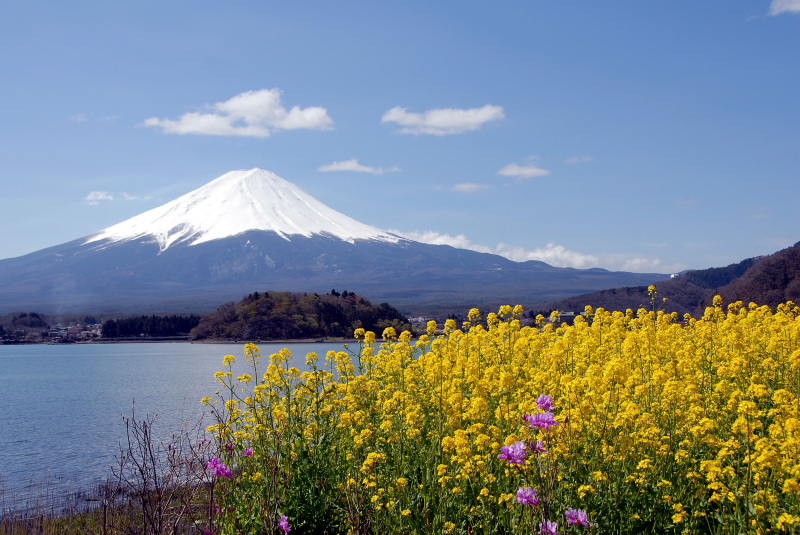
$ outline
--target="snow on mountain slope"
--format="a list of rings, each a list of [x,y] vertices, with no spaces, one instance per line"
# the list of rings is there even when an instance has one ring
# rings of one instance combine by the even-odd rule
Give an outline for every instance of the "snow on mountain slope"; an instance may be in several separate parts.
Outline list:
[[[395,235],[358,222],[328,207],[298,187],[271,172],[256,168],[249,170],[231,171],[197,189],[170,202],[103,230],[88,237],[85,244],[106,240],[113,242],[133,240],[152,236],[162,251],[178,243],[193,245],[225,238],[253,230],[273,231],[288,241],[293,236],[327,235],[352,243],[356,240],[375,240],[394,243],[405,240]]]

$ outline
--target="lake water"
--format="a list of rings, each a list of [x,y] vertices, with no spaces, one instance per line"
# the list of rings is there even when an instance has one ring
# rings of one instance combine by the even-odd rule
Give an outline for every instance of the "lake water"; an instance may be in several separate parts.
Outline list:
[[[238,357],[234,372],[244,373],[247,367],[242,344],[136,343],[123,344],[0,345],[0,487],[8,507],[9,497],[24,498],[47,481],[56,494],[69,490],[87,489],[108,475],[125,433],[122,416],[130,416],[134,400],[137,419],[150,415],[157,415],[154,433],[160,439],[168,438],[184,424],[196,423],[203,413],[202,396],[213,396],[219,385],[214,381],[213,373],[222,369],[222,359],[227,353]],[[328,350],[342,350],[343,343],[272,343],[258,344],[263,360],[286,346],[291,351],[293,365],[304,371],[306,353],[315,352],[323,359]]]

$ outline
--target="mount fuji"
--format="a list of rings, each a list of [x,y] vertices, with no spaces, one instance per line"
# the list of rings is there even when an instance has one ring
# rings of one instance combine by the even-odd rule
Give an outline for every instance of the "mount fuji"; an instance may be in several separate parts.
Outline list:
[[[539,261],[515,262],[496,255],[413,241],[359,222],[332,209],[293,184],[266,170],[234,170],[172,201],[93,234],[17,258],[0,260],[0,312],[35,311],[47,313],[161,313],[204,312],[254,291],[275,290],[326,292],[332,287],[351,290],[372,300],[387,301],[409,313],[508,304],[534,305],[557,299],[613,287],[651,284],[667,275],[557,268]]]
[[[252,231],[271,232],[290,242],[299,237],[324,236],[353,244],[357,240],[370,240],[398,243],[402,238],[358,222],[328,207],[301,189],[271,172],[260,169],[233,171],[221,176],[202,187],[175,200],[92,235],[85,240],[85,244],[103,242],[107,245],[133,240],[148,239],[158,244],[161,252],[176,244],[196,245],[239,235]]]

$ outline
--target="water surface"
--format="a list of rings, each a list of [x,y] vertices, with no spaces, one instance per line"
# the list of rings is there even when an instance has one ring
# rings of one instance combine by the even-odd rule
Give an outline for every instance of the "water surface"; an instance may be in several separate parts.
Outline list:
[[[20,345],[0,345],[0,483],[8,501],[9,495],[23,496],[46,478],[60,490],[88,488],[108,475],[125,434],[122,416],[130,416],[134,402],[137,419],[151,414],[157,417],[154,431],[160,439],[165,439],[185,425],[194,425],[203,414],[202,397],[213,394],[220,386],[213,380],[213,372],[222,369],[222,358],[229,353],[237,357],[234,373],[245,373],[247,366],[241,344],[137,343],[120,344]],[[306,354],[313,351],[323,357],[328,350],[342,350],[342,343],[277,343],[259,345],[263,361],[283,347],[290,349],[294,366],[304,371]]]

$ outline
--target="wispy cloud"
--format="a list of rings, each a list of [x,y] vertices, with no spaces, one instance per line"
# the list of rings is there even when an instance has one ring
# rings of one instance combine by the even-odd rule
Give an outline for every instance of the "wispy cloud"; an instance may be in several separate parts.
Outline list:
[[[565,164],[574,164],[587,163],[593,161],[594,159],[593,157],[586,155],[581,155],[579,156],[575,156],[567,158],[564,161]]]
[[[784,13],[800,13],[800,0],[772,0],[769,10],[769,15],[775,16]]]
[[[125,192],[120,193],[126,201],[145,200],[150,200],[152,197],[148,195],[146,196],[142,196],[132,195]]]
[[[453,186],[452,190],[456,192],[466,193],[470,193],[482,190],[488,189],[491,187],[487,184],[473,183],[460,183]]]
[[[103,201],[114,201],[120,199],[120,198],[126,201],[149,200],[153,197],[149,196],[142,196],[132,195],[126,192],[115,193],[104,191],[91,191],[84,199],[85,202],[90,205],[96,205]]]
[[[277,88],[243,92],[226,101],[204,106],[207,111],[186,113],[176,120],[152,117],[144,120],[144,126],[161,128],[164,133],[257,137],[269,137],[272,131],[279,130],[306,129],[323,130],[332,128],[333,123],[325,108],[319,107],[302,108],[295,106],[288,111],[281,102],[282,91]]]
[[[112,194],[108,192],[102,191],[91,191],[84,199],[85,202],[90,205],[97,205],[101,201],[111,201],[115,199]]]
[[[537,163],[532,163],[521,165],[515,163],[509,163],[498,171],[496,175],[503,176],[507,176],[515,178],[519,180],[530,179],[530,178],[546,176],[550,174],[550,171],[540,168]]]
[[[96,121],[105,122],[112,122],[118,119],[120,115],[111,115],[107,116],[99,117],[93,115],[82,112],[73,115],[68,118],[71,122],[83,123],[90,122],[98,122]]]
[[[687,267],[679,263],[667,264],[660,259],[626,254],[614,254],[594,255],[571,250],[551,242],[544,247],[529,249],[502,243],[492,247],[473,243],[463,234],[452,236],[434,231],[415,231],[411,232],[390,230],[394,233],[416,241],[439,245],[449,245],[453,247],[500,255],[513,261],[522,262],[532,260],[541,261],[557,267],[569,267],[583,269],[598,267],[613,270],[645,272],[671,273],[683,270]]]
[[[380,175],[393,172],[398,172],[402,169],[396,166],[393,166],[385,169],[381,167],[375,167],[363,165],[358,162],[356,158],[350,160],[335,162],[321,166],[317,169],[322,172],[341,171],[368,173],[375,175]]]
[[[767,212],[763,206],[749,206],[744,208],[743,213],[744,211],[745,216],[754,221],[763,220],[768,218]]]
[[[442,136],[462,133],[479,129],[487,123],[503,119],[505,115],[502,106],[486,105],[480,108],[460,109],[455,108],[433,109],[420,113],[413,113],[402,107],[395,107],[385,112],[381,119],[381,123],[394,123],[400,126],[400,133],[417,135],[426,134]]]

